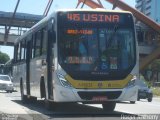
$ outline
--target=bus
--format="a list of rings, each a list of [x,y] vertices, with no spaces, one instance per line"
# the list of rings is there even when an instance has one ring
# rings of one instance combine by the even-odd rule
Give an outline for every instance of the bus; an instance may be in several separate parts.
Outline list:
[[[63,10],[58,10],[53,13],[39,22],[23,35],[16,40],[14,50],[13,81],[19,83],[21,96],[22,100],[25,101],[34,98],[40,98],[44,99],[46,108],[49,108],[51,103],[69,103],[80,102],[86,104],[102,104],[103,109],[106,111],[113,111],[118,101],[131,101],[133,104],[137,99],[137,93],[138,89],[135,81],[138,79],[138,70],[139,62],[136,36],[133,15],[127,11],[110,11],[102,9],[84,10],[80,9],[65,9]]]

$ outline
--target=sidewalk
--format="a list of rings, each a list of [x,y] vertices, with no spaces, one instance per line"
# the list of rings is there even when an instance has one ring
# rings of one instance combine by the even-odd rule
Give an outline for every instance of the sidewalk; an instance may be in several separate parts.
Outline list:
[[[160,96],[154,96],[153,99],[154,100],[158,102],[160,102]]]
[[[28,114],[26,110],[28,109],[14,102],[9,98],[11,97],[6,97],[4,93],[2,92],[0,92],[0,99],[1,97],[0,104],[0,119],[5,120],[28,120],[28,119],[32,120],[32,117],[29,115]]]

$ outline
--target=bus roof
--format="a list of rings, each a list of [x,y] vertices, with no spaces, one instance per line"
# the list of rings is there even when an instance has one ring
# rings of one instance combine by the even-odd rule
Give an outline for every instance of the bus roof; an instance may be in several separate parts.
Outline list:
[[[47,21],[53,17],[54,17],[55,13],[59,12],[63,12],[76,11],[74,12],[78,11],[82,11],[87,12],[87,11],[92,12],[106,12],[121,13],[127,13],[132,14],[132,13],[128,11],[118,10],[109,10],[101,8],[97,8],[95,9],[59,9],[55,11],[51,14],[45,17],[40,21],[33,26],[21,36],[16,39],[15,44],[20,41],[24,38],[29,34],[33,32],[42,26],[46,23],[47,23]]]
[[[69,11],[84,11],[84,12],[88,11],[93,12],[91,11],[96,12],[109,12],[118,13],[116,12],[121,13],[130,13],[131,15],[131,12],[130,11],[118,10],[110,10],[102,8],[97,8],[95,9],[60,9],[56,10],[56,12],[60,12],[60,11],[64,12]]]

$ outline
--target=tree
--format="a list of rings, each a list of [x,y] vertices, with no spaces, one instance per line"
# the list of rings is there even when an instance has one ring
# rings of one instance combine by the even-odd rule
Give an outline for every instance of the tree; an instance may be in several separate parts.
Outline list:
[[[10,58],[6,53],[5,53],[0,52],[0,64],[4,64],[11,59]]]

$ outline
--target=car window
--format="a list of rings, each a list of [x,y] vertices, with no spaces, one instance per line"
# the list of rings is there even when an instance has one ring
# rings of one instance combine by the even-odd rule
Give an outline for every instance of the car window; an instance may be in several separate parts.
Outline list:
[[[140,80],[139,85],[139,86],[143,87],[147,87],[146,83],[142,80]]]
[[[6,81],[10,81],[9,77],[7,76],[0,76],[0,80]]]
[[[140,80],[138,80],[138,86],[143,87],[148,87],[145,81],[145,79],[141,74],[140,76]]]

